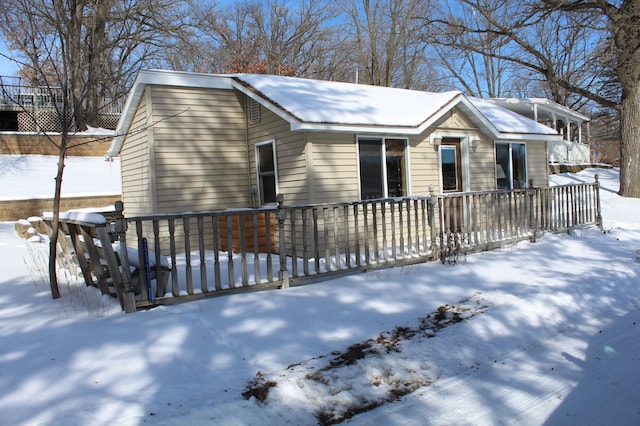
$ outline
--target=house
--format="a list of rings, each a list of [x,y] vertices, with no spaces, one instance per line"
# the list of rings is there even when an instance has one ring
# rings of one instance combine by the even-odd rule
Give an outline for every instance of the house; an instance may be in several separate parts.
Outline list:
[[[437,93],[277,76],[243,74],[219,75],[150,70],[140,72],[131,90],[107,157],[121,156],[123,202],[128,216],[135,215],[263,206],[276,203],[276,194],[283,193],[287,205],[350,201],[363,199],[425,195],[433,191],[440,193],[524,188],[531,182],[536,186],[548,186],[547,148],[549,143],[562,140],[562,136],[553,129],[486,100],[468,97],[457,91]]]
[[[491,101],[507,109],[511,110],[557,130],[562,136],[562,141],[550,141],[548,145],[548,159],[550,164],[591,165],[591,156],[589,142],[590,133],[589,129],[590,117],[545,98],[492,98]]]

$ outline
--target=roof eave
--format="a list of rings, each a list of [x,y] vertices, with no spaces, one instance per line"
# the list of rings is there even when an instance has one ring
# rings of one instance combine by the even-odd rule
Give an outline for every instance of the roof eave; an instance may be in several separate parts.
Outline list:
[[[301,122],[291,126],[292,131],[326,132],[339,133],[382,133],[392,135],[416,135],[421,133],[421,130],[417,127],[385,125],[353,124],[331,123],[319,123]]]
[[[563,139],[562,135],[558,134],[542,134],[520,133],[500,133],[496,139],[499,140],[506,140],[539,141],[543,142],[548,141],[562,141]]]

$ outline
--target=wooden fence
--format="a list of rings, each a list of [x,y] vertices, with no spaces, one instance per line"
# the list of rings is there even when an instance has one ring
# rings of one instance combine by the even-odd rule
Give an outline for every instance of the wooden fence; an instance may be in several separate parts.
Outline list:
[[[86,283],[118,296],[126,313],[151,306],[257,289],[286,287],[350,272],[436,260],[452,263],[467,252],[487,250],[526,239],[534,241],[541,233],[562,231],[589,226],[601,226],[598,176],[595,183],[508,191],[496,191],[371,200],[319,205],[285,206],[283,196],[278,195],[278,206],[269,208],[146,216],[124,218],[122,203],[117,202],[114,219],[104,224],[92,224],[70,220],[64,221],[63,228],[74,249]]]

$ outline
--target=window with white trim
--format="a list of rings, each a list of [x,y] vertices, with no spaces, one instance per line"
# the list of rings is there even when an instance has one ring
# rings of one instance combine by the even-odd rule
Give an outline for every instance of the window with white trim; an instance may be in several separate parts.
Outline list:
[[[496,175],[496,189],[521,189],[527,187],[526,144],[522,143],[495,143],[495,149],[496,163],[495,167]]]
[[[277,167],[275,145],[274,141],[269,141],[256,145],[256,163],[259,195],[260,205],[271,204],[276,203],[277,185]]]
[[[361,199],[370,199],[390,197],[400,197],[408,195],[406,150],[407,140],[398,138],[380,138],[362,137],[358,139],[359,155]]]

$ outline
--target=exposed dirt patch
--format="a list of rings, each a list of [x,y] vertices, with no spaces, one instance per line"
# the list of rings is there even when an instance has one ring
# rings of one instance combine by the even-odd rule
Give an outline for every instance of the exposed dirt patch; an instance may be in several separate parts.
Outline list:
[[[487,310],[487,306],[481,303],[478,293],[471,298],[465,299],[456,304],[439,306],[436,311],[418,319],[416,327],[399,326],[390,331],[382,332],[375,338],[356,343],[341,351],[334,351],[328,356],[322,356],[292,364],[283,372],[271,374],[269,380],[261,371],[250,381],[242,395],[247,399],[254,397],[262,403],[269,403],[268,399],[270,391],[278,386],[278,382],[296,382],[302,393],[310,392],[313,396],[311,403],[319,425],[331,425],[340,423],[357,415],[408,394],[421,387],[430,385],[436,378],[429,371],[430,367],[415,360],[410,353],[403,353],[407,341],[418,342],[423,339],[433,338],[444,328],[461,322]]]
[[[254,396],[258,401],[263,402],[267,399],[268,394],[270,388],[277,386],[276,382],[265,378],[263,373],[259,371],[256,375],[247,385],[245,389],[242,393],[242,395],[245,399],[249,399]]]

